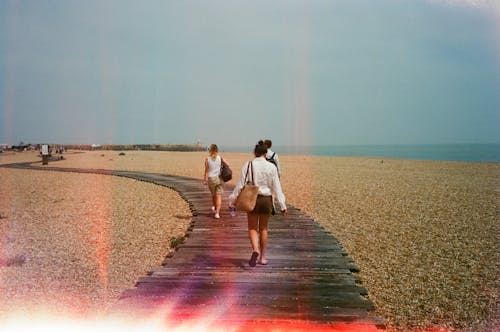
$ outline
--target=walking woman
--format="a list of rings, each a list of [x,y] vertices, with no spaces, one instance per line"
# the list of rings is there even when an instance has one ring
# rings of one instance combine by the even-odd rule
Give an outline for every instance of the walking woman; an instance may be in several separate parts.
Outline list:
[[[226,160],[223,159],[218,153],[218,148],[216,144],[211,144],[209,148],[209,156],[206,157],[205,162],[204,184],[208,185],[208,187],[211,193],[213,205],[210,212],[214,213],[214,218],[219,219],[220,217],[220,211],[222,203],[222,187],[223,183],[224,183],[220,177],[220,171],[223,160],[227,164]]]
[[[230,202],[230,206],[234,206],[237,197],[244,185],[248,164],[252,163],[254,182],[259,188],[256,205],[253,211],[247,213],[248,225],[248,234],[253,251],[248,264],[253,267],[258,263],[264,265],[268,263],[266,256],[266,252],[268,241],[268,222],[272,211],[273,197],[274,196],[283,214],[287,214],[287,210],[285,202],[285,197],[282,190],[276,167],[266,160],[267,149],[261,140],[254,148],[255,159],[246,163],[243,167],[238,181],[233,192],[229,197]]]

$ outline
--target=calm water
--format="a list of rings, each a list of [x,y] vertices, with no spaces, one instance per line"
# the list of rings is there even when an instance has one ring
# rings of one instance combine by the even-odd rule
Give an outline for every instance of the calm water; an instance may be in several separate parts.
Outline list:
[[[404,159],[427,160],[463,161],[482,162],[500,162],[500,144],[438,144],[432,145],[363,145],[341,146],[322,146],[300,147],[283,147],[277,146],[272,150],[278,153],[327,156],[354,156]],[[251,152],[253,147],[227,147],[222,150],[230,152]]]

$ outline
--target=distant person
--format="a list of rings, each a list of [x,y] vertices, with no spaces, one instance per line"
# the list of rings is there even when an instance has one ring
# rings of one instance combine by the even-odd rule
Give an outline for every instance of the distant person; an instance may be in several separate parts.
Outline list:
[[[264,145],[266,146],[267,150],[266,156],[266,160],[272,163],[276,166],[278,173],[279,178],[281,173],[280,169],[278,154],[272,151],[271,149],[272,145],[272,141],[268,139],[264,140]]]
[[[216,144],[211,144],[208,151],[210,155],[205,158],[205,170],[203,183],[207,185],[211,193],[213,205],[210,212],[214,213],[214,218],[219,219],[220,217],[220,211],[222,203],[222,186],[224,183],[220,177],[220,171],[223,160],[227,164],[228,164],[218,153],[218,148]]]
[[[253,211],[247,213],[248,225],[248,234],[253,251],[249,263],[251,267],[255,266],[258,258],[258,264],[267,265],[266,253],[268,240],[268,222],[272,211],[273,205],[272,196],[275,196],[278,203],[283,214],[287,214],[287,210],[285,202],[285,197],[283,193],[278,175],[277,168],[265,159],[267,151],[266,147],[261,140],[254,148],[255,159],[244,164],[240,176],[232,193],[229,197],[230,203],[230,207],[234,206],[239,193],[245,184],[245,178],[248,165],[251,162],[253,170],[254,184],[259,187],[258,195],[256,205]]]
[[[278,173],[278,177],[280,177],[281,172],[280,171],[279,161],[278,154],[272,151],[271,149],[272,145],[272,141],[268,139],[267,139],[263,141],[263,142],[267,149],[266,158],[267,161],[275,165],[277,169]],[[273,206],[272,215],[275,215],[275,210],[274,197],[273,199]]]

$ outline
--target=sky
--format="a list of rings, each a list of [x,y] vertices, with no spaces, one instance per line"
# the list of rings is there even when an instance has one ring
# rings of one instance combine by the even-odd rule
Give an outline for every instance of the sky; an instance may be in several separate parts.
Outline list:
[[[36,143],[85,144],[186,144],[198,142],[223,146],[253,146],[258,139],[271,138],[275,146],[476,143],[500,143],[500,3],[494,0],[256,0],[252,1],[126,0],[0,0],[0,144]]]

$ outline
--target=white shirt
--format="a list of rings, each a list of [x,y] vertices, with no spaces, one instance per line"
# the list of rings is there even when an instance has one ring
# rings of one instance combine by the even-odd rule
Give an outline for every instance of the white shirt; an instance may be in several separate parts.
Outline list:
[[[257,157],[252,161],[254,184],[259,187],[259,195],[268,196],[273,196],[278,203],[282,211],[286,209],[285,197],[283,193],[278,175],[277,168],[263,157]],[[238,181],[231,195],[229,196],[230,204],[233,205],[239,193],[245,184],[245,178],[249,161],[248,163],[247,161],[242,168]],[[247,181],[251,181],[251,174],[249,172]]]
[[[221,159],[220,155],[217,155],[215,160],[212,160],[211,156],[207,157],[207,160],[209,168],[208,173],[208,177],[218,177],[220,174],[221,163]]]

